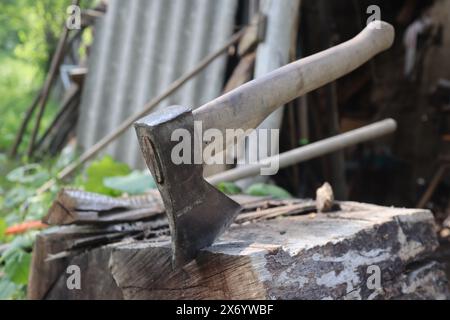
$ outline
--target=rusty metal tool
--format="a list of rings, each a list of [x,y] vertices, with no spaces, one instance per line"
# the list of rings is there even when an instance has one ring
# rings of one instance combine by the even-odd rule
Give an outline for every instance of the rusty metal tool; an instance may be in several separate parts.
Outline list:
[[[226,130],[241,130],[243,136],[251,129],[255,128],[268,116],[279,107],[292,100],[339,78],[353,71],[382,51],[386,50],[393,44],[395,31],[391,25],[385,22],[377,21],[370,24],[356,37],[337,46],[287,65],[253,81],[249,82],[193,111],[188,107],[174,106],[152,114],[137,121],[135,127],[138,138],[145,160],[156,182],[164,203],[171,231],[173,263],[174,267],[181,267],[193,260],[201,249],[210,245],[232,222],[240,210],[239,204],[232,200],[208,183],[203,176],[203,165],[193,161],[202,155],[197,145],[204,147],[215,143],[215,150],[223,150],[235,142],[235,136],[228,140]],[[172,151],[178,142],[171,139],[172,133],[178,129],[184,129],[194,138],[191,142],[191,162],[187,163],[175,164],[172,158]],[[221,143],[219,138],[209,143],[204,141],[194,121],[202,124],[202,130],[213,129],[220,131],[225,138]]]

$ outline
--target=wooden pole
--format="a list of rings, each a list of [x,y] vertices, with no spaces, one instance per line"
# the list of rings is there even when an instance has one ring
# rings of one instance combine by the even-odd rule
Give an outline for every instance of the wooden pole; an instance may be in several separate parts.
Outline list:
[[[419,201],[416,207],[419,208],[425,208],[429,200],[430,200],[439,184],[448,170],[450,166],[450,164],[446,163],[441,165],[440,166],[438,170],[435,174],[428,188]]]
[[[45,140],[50,134],[64,115],[70,110],[74,107],[74,101],[76,97],[80,94],[80,87],[74,83],[69,89],[69,91],[66,96],[62,104],[61,108],[52,121],[52,123],[48,127],[42,136],[39,140],[35,145],[35,150],[39,150]]]
[[[52,85],[57,76],[59,67],[62,60],[66,45],[66,41],[67,41],[70,30],[65,25],[63,31],[63,32],[59,40],[56,51],[52,59],[50,69],[44,84],[42,94],[40,97],[38,105],[39,107],[35,125],[33,129],[32,135],[29,144],[27,152],[27,156],[30,157],[33,155],[35,144],[39,130],[42,117],[44,113]],[[80,0],[73,0],[71,5],[78,5]]]
[[[254,164],[247,165],[223,172],[207,178],[208,182],[212,184],[217,184],[221,182],[230,182],[249,177],[258,176],[262,168],[272,167],[272,163],[278,163],[278,168],[283,168],[319,157],[330,153],[335,152],[354,145],[372,140],[394,132],[397,128],[397,124],[395,120],[391,119],[387,119],[382,121],[319,141],[306,146],[297,148],[284,153],[280,155],[276,155],[262,160]]]
[[[25,131],[32,116],[39,102],[42,95],[42,90],[40,90],[38,94],[37,94],[29,108],[27,110],[25,114],[25,115],[15,139],[14,143],[11,149],[9,154],[11,158],[12,158],[16,157],[18,150],[19,147],[22,141]]]

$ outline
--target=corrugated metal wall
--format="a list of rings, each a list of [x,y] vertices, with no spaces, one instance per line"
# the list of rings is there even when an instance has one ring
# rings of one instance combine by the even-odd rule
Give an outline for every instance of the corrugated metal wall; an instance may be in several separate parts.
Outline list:
[[[92,48],[89,64],[89,73],[82,97],[80,117],[78,127],[78,143],[84,149],[91,146],[107,134],[111,132],[126,118],[142,108],[147,101],[161,93],[172,82],[191,69],[204,57],[225,43],[232,33],[238,0],[110,0],[107,13],[97,24],[95,34],[95,42]],[[158,108],[175,104],[186,105],[195,108],[220,95],[223,84],[226,57],[217,60],[195,79],[187,84]],[[134,131],[130,130],[107,148],[106,153],[137,168],[144,167],[142,158]]]

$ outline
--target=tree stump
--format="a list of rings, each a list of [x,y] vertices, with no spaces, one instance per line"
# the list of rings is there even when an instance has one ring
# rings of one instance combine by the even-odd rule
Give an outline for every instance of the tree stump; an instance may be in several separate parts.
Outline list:
[[[36,243],[28,298],[35,299],[264,299],[450,299],[447,279],[441,265],[429,258],[438,245],[434,227],[434,220],[430,211],[417,209],[397,209],[357,203],[339,203],[340,211],[327,214],[307,214],[234,225],[211,247],[203,250],[197,259],[182,269],[173,270],[171,264],[170,238],[166,236],[153,240],[124,240],[118,243],[101,246],[74,256],[49,262],[43,261],[61,239],[61,230],[42,234]],[[67,282],[71,275],[65,271],[71,264],[79,267],[81,289],[68,289]]]

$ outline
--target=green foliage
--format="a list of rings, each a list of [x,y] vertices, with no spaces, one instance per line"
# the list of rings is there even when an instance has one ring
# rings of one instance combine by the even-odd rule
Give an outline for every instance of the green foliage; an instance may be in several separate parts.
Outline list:
[[[38,1],[30,0],[2,0],[0,7],[0,22],[4,31],[0,33],[0,43],[3,43],[2,49],[6,51],[13,52],[16,57],[24,60],[45,69],[48,64],[48,58],[54,50],[66,18],[66,8],[71,2],[67,0],[42,0]]]
[[[0,53],[0,84],[0,111],[2,115],[2,123],[0,127],[0,150],[7,150],[11,145],[14,140],[15,135],[18,130],[24,112],[34,98],[38,86],[42,81],[42,75],[38,68],[29,63],[21,61],[17,59],[3,55]]]
[[[5,277],[0,277],[0,300],[15,299],[21,298],[25,295],[23,291],[24,290],[21,290],[22,286],[18,285],[17,285]]]
[[[224,193],[230,195],[234,195],[242,193],[242,190],[235,184],[231,182],[222,182],[217,185],[218,190],[219,190]]]
[[[153,177],[146,172],[137,171],[133,171],[132,173],[126,176],[111,177],[103,179],[103,184],[105,187],[131,195],[142,194],[151,189],[155,189],[156,187]]]
[[[15,169],[10,172],[6,177],[9,181],[14,182],[25,184],[31,184],[29,183],[38,184],[42,184],[50,178],[48,172],[44,171],[40,165],[36,164],[29,164]]]
[[[112,157],[108,156],[104,156],[101,160],[93,161],[92,163],[86,170],[85,178],[82,181],[82,186],[86,191],[98,193],[113,196],[120,196],[121,192],[117,190],[105,186],[103,182],[105,178],[121,176],[125,176],[131,173],[130,168],[125,164],[114,161]]]
[[[10,162],[3,153],[11,147],[26,110],[34,99],[42,85],[47,72],[67,15],[66,8],[71,4],[72,0],[0,0],[0,112],[1,116],[0,133],[0,246],[8,243],[9,249],[0,256],[0,299],[20,299],[25,297],[31,253],[35,232],[30,230],[21,236],[5,235],[6,228],[30,220],[39,220],[45,215],[61,184],[56,185],[50,192],[37,196],[35,192],[48,178],[55,177],[59,170],[73,159],[74,153],[61,155],[59,159],[47,159],[38,164],[21,163]],[[42,119],[39,134],[42,134],[52,119],[58,105],[51,96]],[[32,124],[27,129],[19,152],[23,152],[28,145]],[[80,5],[85,8],[93,5],[97,0],[82,0]],[[82,37],[84,41],[92,41],[92,33]],[[29,124],[34,123],[35,113]]]
[[[94,39],[93,30],[92,28],[88,28],[86,29],[85,29],[82,35],[82,42],[83,44],[84,45],[80,46],[79,51],[80,59],[86,59],[87,55],[87,47],[91,46],[93,42]]]
[[[65,8],[68,2],[64,0],[43,0],[39,1],[29,0],[1,0],[0,5],[0,75],[0,111],[2,115],[2,124],[0,128],[0,150],[6,150],[12,143],[25,110],[33,100],[43,81],[44,75],[47,69],[51,55],[56,45],[65,17]],[[48,117],[44,117],[44,124],[49,122]],[[47,114],[51,115],[53,108],[49,108]]]
[[[4,256],[5,261],[5,265],[4,270],[6,277],[12,282],[19,285],[23,285],[27,284],[29,271],[29,267],[31,262],[31,254],[20,249],[21,250],[15,250],[8,254]]]
[[[302,146],[308,145],[310,143],[309,139],[304,138],[299,140],[299,145]]]
[[[2,200],[0,204],[0,245],[8,243],[8,249],[0,257],[0,299],[20,299],[25,297],[26,287],[28,277],[32,246],[35,237],[36,231],[29,231],[22,235],[17,236],[4,234],[7,228],[16,224],[31,220],[40,220],[46,213],[53,199],[55,194],[51,192],[37,196],[35,193],[36,189],[59,169],[54,166],[54,161],[49,161],[44,164],[27,164],[11,169],[18,164],[8,161],[4,161],[0,167],[0,182],[4,189],[0,194]]]
[[[74,159],[76,153],[64,150],[58,159],[49,159],[39,164],[27,164],[14,168],[17,164],[8,162],[5,157],[0,157],[0,181],[3,189],[0,194],[0,245],[9,243],[9,249],[0,256],[0,299],[20,299],[25,297],[29,272],[32,246],[37,232],[31,230],[20,236],[5,235],[6,228],[25,221],[40,220],[47,212],[58,191],[63,185],[57,184],[53,190],[37,196],[35,191],[47,180],[53,177],[66,165]],[[89,191],[115,196],[119,196],[124,192],[132,194],[142,193],[153,187],[154,183],[149,175],[141,172],[132,172],[127,165],[114,161],[111,157],[107,156],[99,160],[95,161],[76,177],[77,186]]]
[[[0,87],[0,112],[2,116],[2,123],[0,127],[0,150],[5,151],[11,147],[25,113],[26,110],[35,98],[39,87],[43,81],[43,76],[44,72],[37,66],[29,62],[18,59],[10,56],[6,56],[0,52]],[[42,134],[51,121],[58,105],[53,99],[49,100],[42,122],[40,134]],[[29,125],[25,134],[22,148],[26,147],[29,141],[28,137],[32,129],[32,125]]]
[[[25,297],[25,293],[26,285],[28,281],[30,264],[31,264],[31,250],[36,232],[31,232],[28,234],[16,237],[10,244],[9,248],[0,256],[0,274],[4,274],[0,278],[0,299],[20,299]]]
[[[1,0],[0,5],[0,113],[2,115],[0,129],[0,151],[5,151],[12,145],[25,111],[34,99],[43,83],[44,77],[48,70],[52,56],[55,50],[67,16],[66,8],[71,4],[71,0]],[[41,134],[50,122],[57,108],[57,103],[50,97],[41,125]],[[25,134],[22,148],[27,145],[31,127],[30,125]],[[82,7],[88,7],[97,1],[87,0],[81,2]],[[86,41],[92,40],[87,34]]]
[[[3,204],[6,209],[13,209],[18,206],[26,200],[33,195],[34,191],[32,188],[30,188],[18,185],[17,187],[11,189],[5,194],[5,198]]]
[[[292,198],[291,194],[285,190],[279,187],[274,185],[262,184],[257,184],[250,186],[245,192],[246,194],[256,196],[271,196],[277,199],[287,199]]]
[[[4,219],[0,219],[0,243],[3,242],[6,236],[5,237],[5,232],[7,228],[7,224],[5,220]]]

